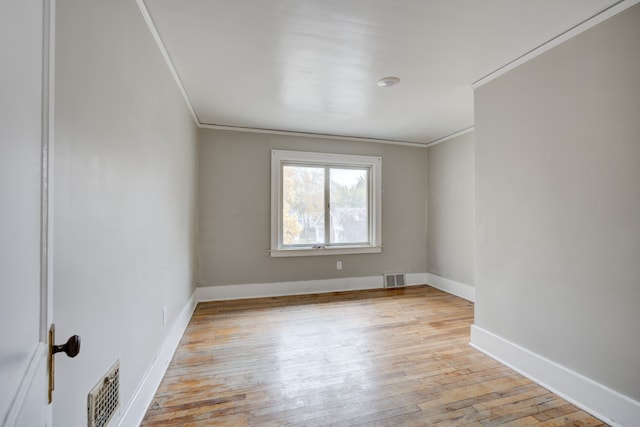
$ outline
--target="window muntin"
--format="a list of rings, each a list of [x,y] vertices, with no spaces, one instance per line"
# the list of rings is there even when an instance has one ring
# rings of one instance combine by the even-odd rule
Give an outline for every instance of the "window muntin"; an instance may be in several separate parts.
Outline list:
[[[381,157],[359,156],[272,150],[272,209],[271,256],[294,256],[381,252]]]

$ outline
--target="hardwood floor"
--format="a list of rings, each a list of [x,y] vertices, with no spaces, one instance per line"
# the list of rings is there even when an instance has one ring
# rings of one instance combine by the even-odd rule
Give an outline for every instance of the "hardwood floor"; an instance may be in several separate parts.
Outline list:
[[[395,290],[378,290],[204,303],[199,304],[161,385],[143,421],[143,426],[347,426],[353,425],[376,426],[603,426],[602,422],[469,346],[469,328],[473,321],[473,304],[428,286],[418,286]]]

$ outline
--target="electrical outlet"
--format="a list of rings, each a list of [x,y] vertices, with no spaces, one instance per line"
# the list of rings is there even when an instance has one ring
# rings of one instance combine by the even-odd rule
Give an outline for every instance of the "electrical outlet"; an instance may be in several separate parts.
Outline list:
[[[337,261],[336,265],[336,269],[338,270],[342,270],[342,261]]]
[[[162,326],[165,326],[167,321],[167,309],[168,308],[164,307],[162,309]]]

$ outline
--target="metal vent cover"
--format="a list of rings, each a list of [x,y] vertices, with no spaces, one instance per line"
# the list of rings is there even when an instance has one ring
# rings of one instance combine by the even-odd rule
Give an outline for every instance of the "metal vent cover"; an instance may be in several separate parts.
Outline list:
[[[120,405],[119,380],[119,361],[118,359],[105,375],[95,386],[89,393],[88,398],[88,427],[106,427]]]
[[[407,286],[406,285],[405,273],[390,273],[388,274],[384,274],[384,283],[386,288],[394,288]]]

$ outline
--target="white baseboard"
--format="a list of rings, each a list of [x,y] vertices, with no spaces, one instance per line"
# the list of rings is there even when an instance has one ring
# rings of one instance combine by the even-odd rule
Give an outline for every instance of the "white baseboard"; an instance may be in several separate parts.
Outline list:
[[[472,302],[475,302],[475,287],[470,285],[459,282],[426,272],[425,283],[426,283],[433,287],[454,295],[458,296]]]
[[[177,319],[173,328],[165,340],[152,364],[147,370],[128,405],[122,411],[123,414],[117,426],[122,427],[139,426],[142,421],[149,406],[164,376],[170,362],[175,352],[196,307],[196,292],[193,292]]]
[[[196,289],[197,296],[199,302],[266,297],[297,295],[356,290],[383,288],[383,276],[355,277],[333,279],[264,283],[212,286],[203,286]],[[407,273],[406,278],[407,286],[425,284],[425,273]]]
[[[518,372],[556,394],[612,426],[625,426],[630,427],[639,425],[640,415],[640,403],[601,384],[488,331],[472,324],[471,331],[471,341],[470,345]]]

